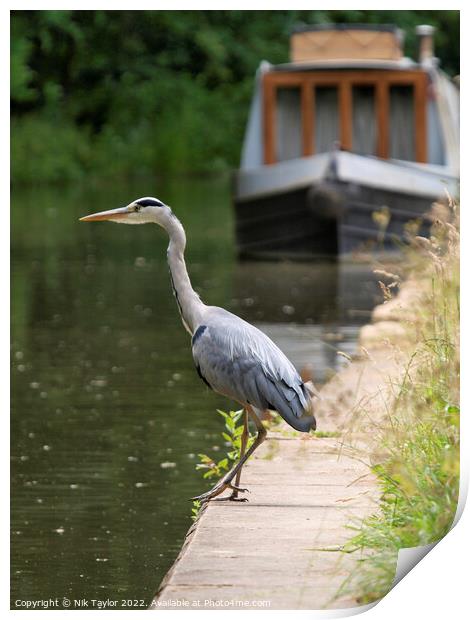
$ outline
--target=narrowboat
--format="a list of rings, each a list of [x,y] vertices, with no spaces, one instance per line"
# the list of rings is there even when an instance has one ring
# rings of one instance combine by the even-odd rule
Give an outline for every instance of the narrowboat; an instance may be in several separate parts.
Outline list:
[[[238,252],[243,257],[310,259],[317,257],[347,257],[359,251],[398,250],[406,238],[407,222],[415,221],[424,235],[428,226],[426,215],[433,202],[458,191],[459,159],[459,84],[441,71],[433,50],[433,27],[418,26],[419,58],[416,62],[403,55],[403,32],[394,26],[336,25],[297,28],[290,38],[290,63],[275,65],[263,61],[259,67],[245,134],[240,167],[235,177],[234,202]]]

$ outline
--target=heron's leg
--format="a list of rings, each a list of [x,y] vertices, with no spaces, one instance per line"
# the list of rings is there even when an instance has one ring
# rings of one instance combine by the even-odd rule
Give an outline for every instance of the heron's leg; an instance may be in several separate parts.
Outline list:
[[[245,408],[244,415],[244,421],[243,430],[242,434],[240,438],[241,443],[240,446],[240,460],[242,459],[245,453],[248,439],[249,435],[248,420],[248,414]],[[235,487],[229,499],[235,500],[238,496],[238,490],[240,483],[241,474],[242,468],[240,468],[237,473],[235,478],[234,487]]]
[[[220,494],[225,490],[229,488],[233,488],[232,481],[241,469],[246,461],[254,452],[261,443],[265,440],[267,432],[261,421],[251,407],[247,407],[247,412],[256,424],[258,432],[254,442],[235,466],[209,491],[191,499],[204,502],[213,498]],[[240,491],[241,489],[237,488],[236,490]]]

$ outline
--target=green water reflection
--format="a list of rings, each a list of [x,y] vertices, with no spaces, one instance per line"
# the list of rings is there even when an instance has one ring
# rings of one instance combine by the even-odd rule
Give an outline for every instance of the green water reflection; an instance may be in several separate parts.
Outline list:
[[[206,487],[195,467],[198,452],[223,450],[217,408],[227,408],[232,404],[207,390],[194,371],[187,332],[182,328],[170,290],[166,261],[167,236],[157,227],[78,223],[78,217],[89,212],[116,207],[142,195],[157,195],[172,205],[188,231],[187,257],[194,285],[207,303],[222,305],[265,329],[299,365],[309,362],[318,382],[323,380],[326,370],[338,364],[335,348],[352,349],[358,326],[366,320],[374,298],[375,285],[363,269],[290,264],[236,263],[229,178],[118,183],[102,186],[17,190],[13,192],[12,221],[12,502],[12,600],[56,597],[114,599],[125,597],[149,600],[176,555],[190,521],[190,497]]]

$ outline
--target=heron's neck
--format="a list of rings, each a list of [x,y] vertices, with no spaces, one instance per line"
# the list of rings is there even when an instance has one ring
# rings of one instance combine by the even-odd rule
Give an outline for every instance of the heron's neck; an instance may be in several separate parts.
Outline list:
[[[186,237],[183,226],[175,216],[171,215],[165,225],[167,231],[170,238],[167,254],[172,287],[183,322],[187,330],[192,334],[200,323],[202,313],[205,307],[198,295],[193,289],[188,274],[184,257],[184,252],[186,244]]]

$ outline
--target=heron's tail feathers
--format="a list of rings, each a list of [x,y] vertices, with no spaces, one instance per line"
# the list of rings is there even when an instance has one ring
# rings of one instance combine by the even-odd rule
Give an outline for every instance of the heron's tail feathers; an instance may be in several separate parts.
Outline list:
[[[303,383],[291,387],[282,381],[276,381],[270,380],[268,389],[263,390],[265,398],[267,397],[268,403],[267,408],[277,411],[290,426],[301,432],[308,432],[316,429],[316,421],[314,415],[314,406],[313,397],[309,388]]]
[[[303,395],[299,397],[301,408],[301,414],[297,419],[298,425],[301,427],[296,429],[305,432],[316,429],[316,419],[314,415],[315,402],[315,398],[320,398],[319,394],[311,381],[304,383],[299,387]],[[297,427],[293,425],[295,429]]]
[[[284,412],[278,411],[285,421],[296,430],[302,432],[309,432],[316,429],[316,420],[314,416],[305,414],[300,417],[299,418],[291,415],[290,412]]]

